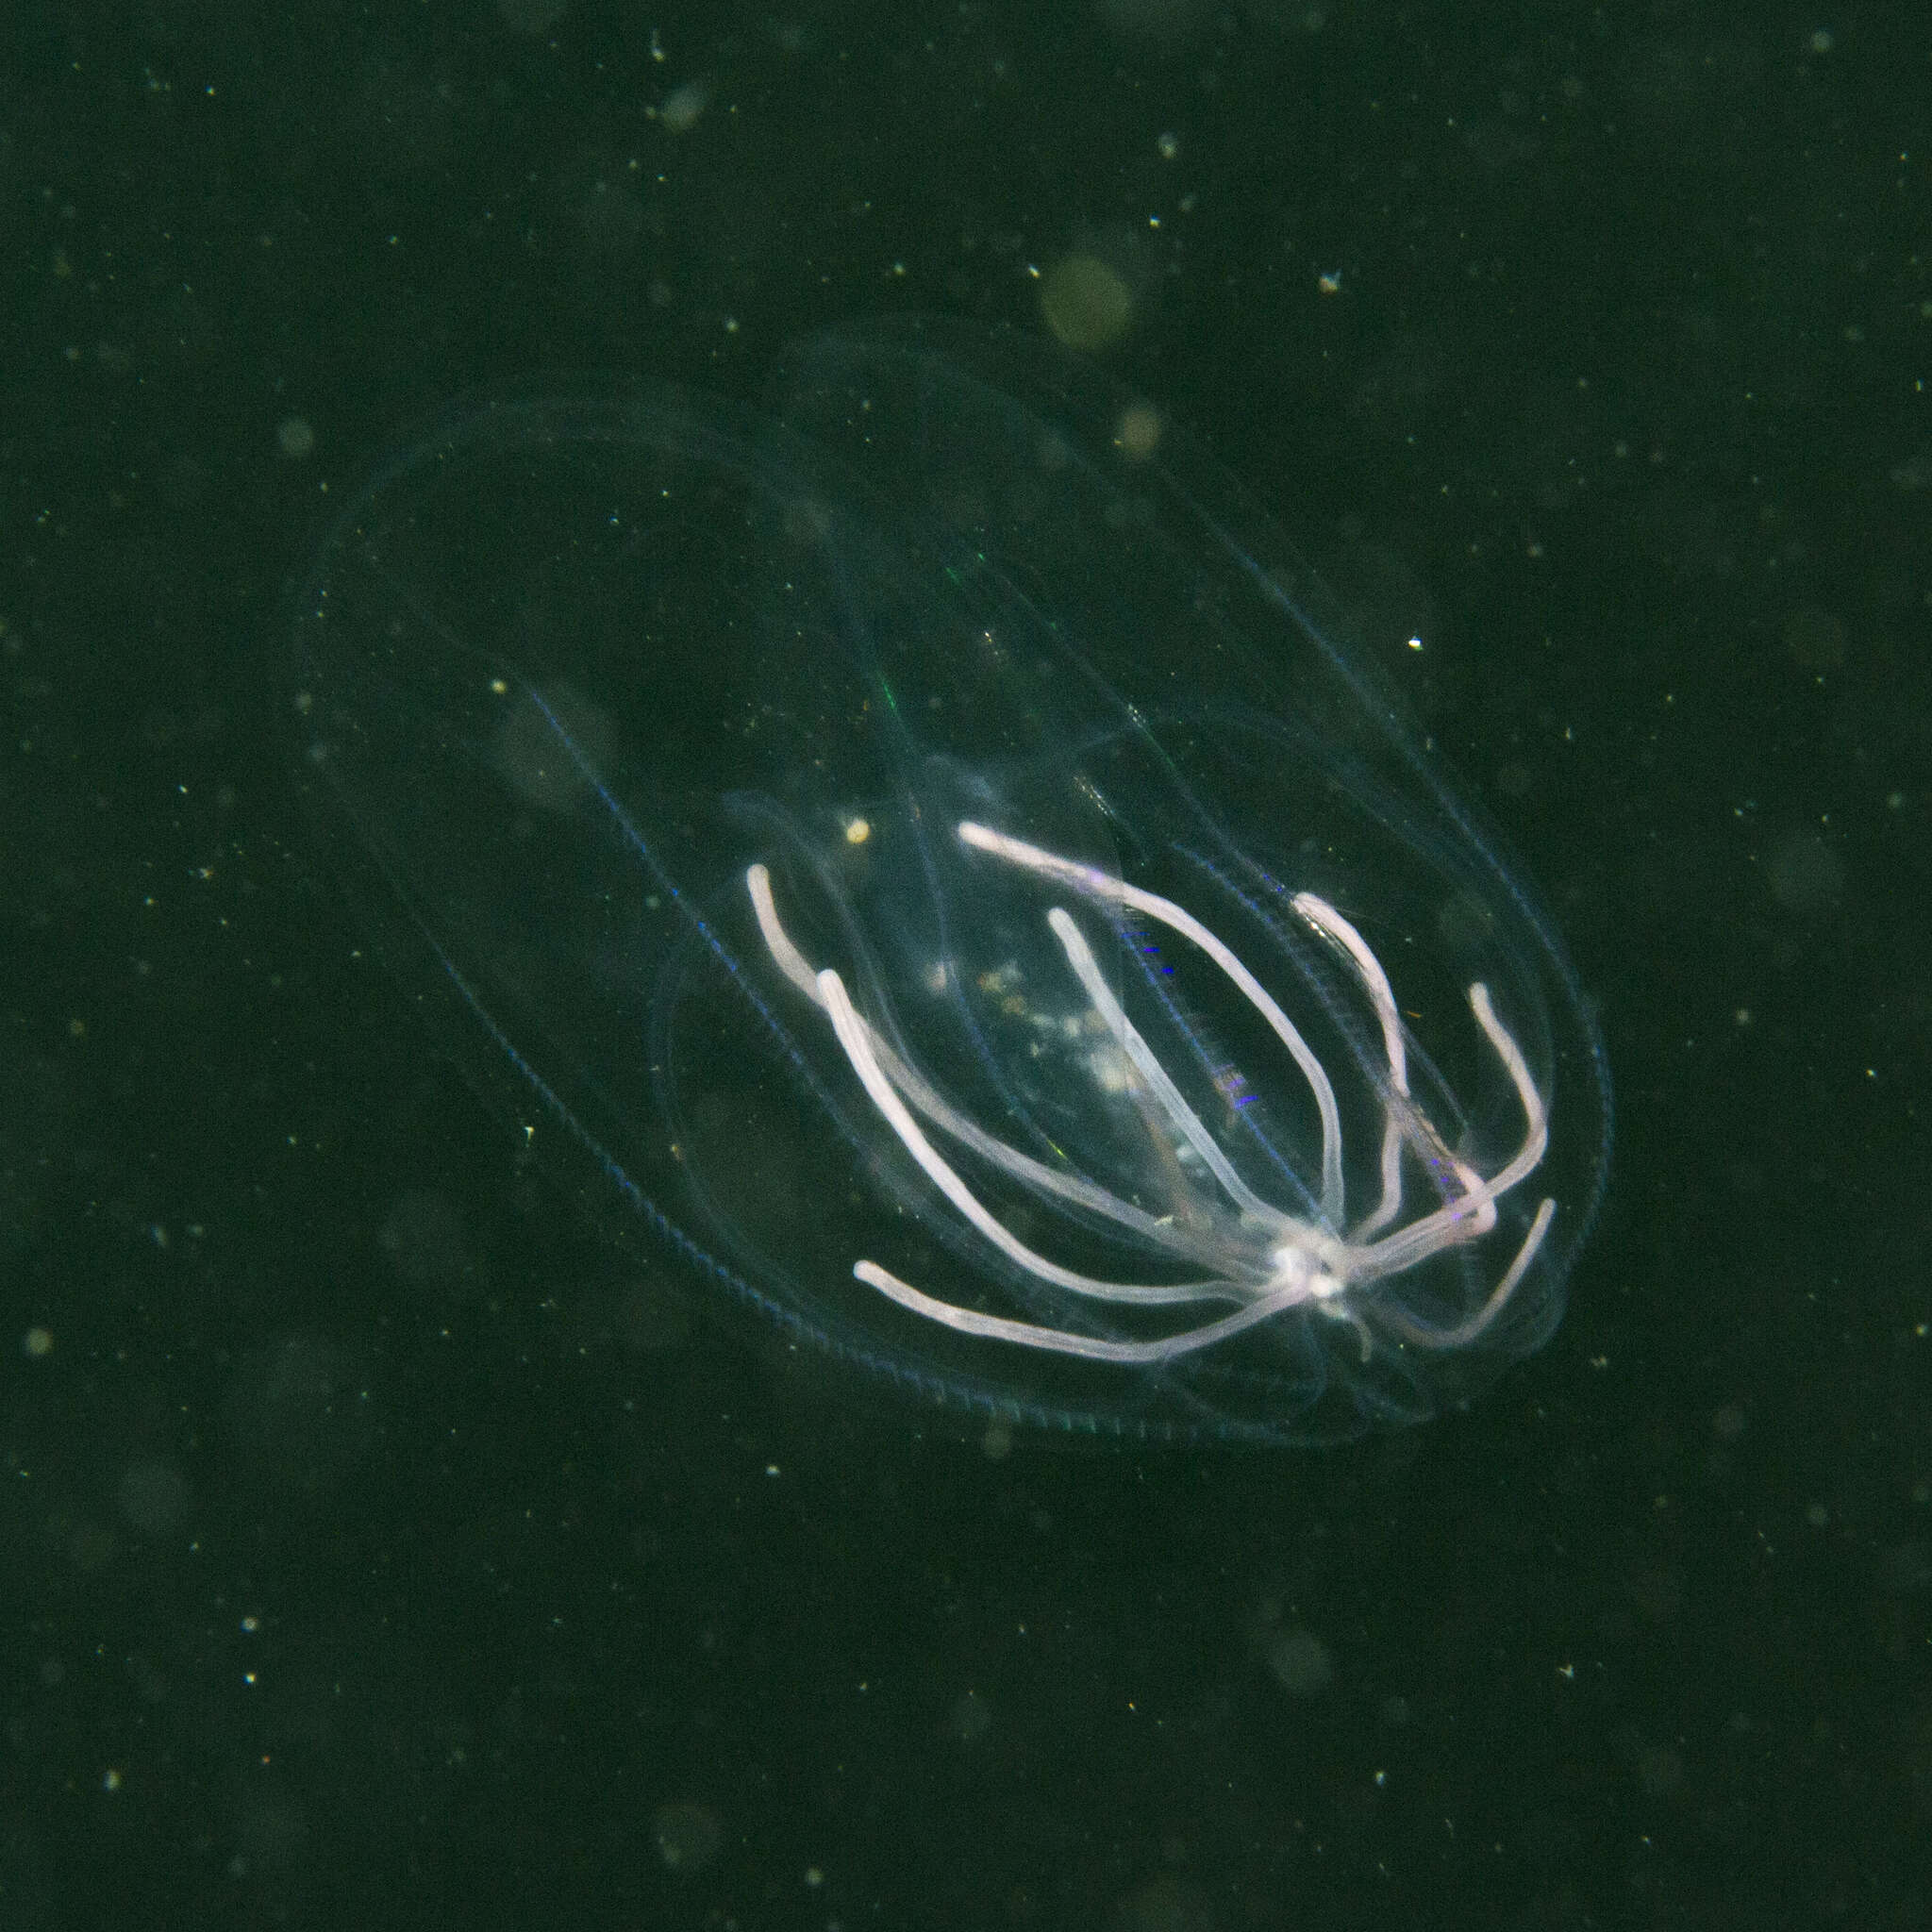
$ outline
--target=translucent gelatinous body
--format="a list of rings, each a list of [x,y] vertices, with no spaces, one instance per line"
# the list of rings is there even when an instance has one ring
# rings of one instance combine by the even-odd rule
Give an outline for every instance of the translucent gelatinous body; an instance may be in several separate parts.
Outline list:
[[[1609,1108],[1601,1048],[1553,924],[1364,664],[1346,620],[1278,531],[1154,411],[1038,346],[890,325],[817,339],[789,360],[770,419],[633,385],[486,398],[408,452],[361,492],[325,547],[296,625],[311,779],[401,967],[546,1148],[591,1169],[616,1232],[665,1238],[717,1294],[922,1397],[1089,1431],[1308,1441],[1415,1420],[1467,1395],[1551,1334],[1607,1169]]]

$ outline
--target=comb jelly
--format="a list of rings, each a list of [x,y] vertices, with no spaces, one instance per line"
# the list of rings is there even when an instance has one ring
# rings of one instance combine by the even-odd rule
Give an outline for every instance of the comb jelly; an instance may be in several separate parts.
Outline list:
[[[1602,1046],[1552,918],[1374,675],[1348,618],[1274,525],[1155,407],[1024,338],[905,323],[829,333],[788,357],[768,415],[625,380],[492,393],[460,408],[361,489],[321,549],[295,621],[307,786],[387,954],[471,1073],[565,1171],[587,1175],[612,1236],[668,1248],[708,1294],[841,1375],[863,1371],[920,1402],[1095,1434],[1287,1442],[1333,1440],[1459,1405],[1550,1337],[1607,1176],[1610,1115]]]

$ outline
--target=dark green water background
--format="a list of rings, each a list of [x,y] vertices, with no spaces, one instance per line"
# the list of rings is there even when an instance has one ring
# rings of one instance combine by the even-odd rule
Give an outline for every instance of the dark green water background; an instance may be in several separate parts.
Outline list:
[[[1932,1793],[1932,1314],[1922,1093],[1932,1061],[1926,851],[1932,821],[1931,40],[1919,9],[1314,5],[812,6],[46,4],[19,0],[0,39],[0,1923],[7,1924],[850,1927],[1924,1926]],[[1338,1452],[1264,1457],[1082,1450],[927,1418],[707,1325],[667,1260],[614,1251],[478,1105],[375,965],[294,798],[285,599],[331,508],[428,411],[473,386],[554,370],[638,372],[749,399],[799,331],[901,308],[1037,326],[1056,263],[1107,262],[1132,311],[1108,366],[1187,417],[1291,529],[1356,562],[1346,588],[1426,633],[1409,696],[1548,893],[1602,1010],[1620,1096],[1619,1172],[1558,1337],[1468,1414]]]

